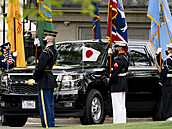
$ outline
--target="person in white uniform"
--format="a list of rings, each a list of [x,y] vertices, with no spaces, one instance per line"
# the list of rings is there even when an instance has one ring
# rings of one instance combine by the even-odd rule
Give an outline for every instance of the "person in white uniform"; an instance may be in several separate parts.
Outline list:
[[[121,123],[126,123],[126,108],[125,103],[126,95],[126,91],[128,91],[128,87],[126,77],[126,73],[128,69],[129,63],[128,57],[125,52],[126,46],[127,48],[127,43],[123,42],[116,42],[115,48],[115,52],[117,55],[117,57],[115,57],[113,62],[112,65],[112,70],[110,78],[109,84],[111,87],[111,96],[112,100],[113,116],[113,122],[114,124]],[[112,50],[109,50],[108,53],[111,54],[112,52]]]

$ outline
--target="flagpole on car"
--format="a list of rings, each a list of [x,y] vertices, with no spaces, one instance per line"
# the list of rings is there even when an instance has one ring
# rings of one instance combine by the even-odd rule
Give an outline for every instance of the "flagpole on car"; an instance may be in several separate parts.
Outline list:
[[[83,54],[82,57],[82,72],[84,69],[84,65]],[[83,53],[83,49],[85,45],[84,44],[83,42],[82,45],[82,55]]]

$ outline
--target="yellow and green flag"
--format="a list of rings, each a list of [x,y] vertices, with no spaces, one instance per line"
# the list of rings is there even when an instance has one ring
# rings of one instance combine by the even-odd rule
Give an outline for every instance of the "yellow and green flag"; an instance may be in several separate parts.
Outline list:
[[[23,37],[22,24],[21,20],[20,7],[19,0],[9,0],[8,5],[7,19],[6,21],[8,25],[7,35],[7,39],[8,41],[11,45],[11,50],[9,50],[13,53],[15,51],[17,51],[16,66],[17,67],[21,67],[19,68],[26,67],[25,62],[25,55],[24,46]]]

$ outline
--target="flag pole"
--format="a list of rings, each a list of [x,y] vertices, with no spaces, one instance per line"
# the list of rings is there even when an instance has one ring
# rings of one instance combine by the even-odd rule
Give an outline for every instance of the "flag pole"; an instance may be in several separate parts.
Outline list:
[[[36,31],[36,38],[38,38],[38,16],[39,6],[39,2],[38,4],[39,0],[37,0],[37,18]],[[37,55],[38,45],[36,43],[35,56],[35,70],[37,66]]]
[[[160,31],[159,33],[160,30],[158,25],[158,37],[159,47],[161,47],[160,42]],[[162,62],[161,57],[161,51],[159,55],[160,57],[160,67],[162,71],[162,67],[161,60]]]
[[[161,47],[160,42],[160,26],[158,26],[158,39],[159,47]],[[160,67],[162,71],[161,57],[161,51],[159,55],[160,61]],[[159,11],[162,9],[160,9],[161,7],[161,0],[158,0],[159,6]],[[160,13],[161,12],[159,12],[159,13]]]
[[[110,12],[109,10],[110,16],[110,47],[112,50],[112,7],[110,7]],[[112,54],[110,54],[110,75],[111,77],[111,73],[112,61]]]
[[[5,0],[4,0],[3,7],[3,43],[5,43],[5,14],[6,16],[5,11]]]
[[[16,22],[15,22],[15,18],[14,18],[14,49],[16,51]],[[15,66],[16,66],[16,61],[15,61]],[[17,59],[16,59],[17,60]]]

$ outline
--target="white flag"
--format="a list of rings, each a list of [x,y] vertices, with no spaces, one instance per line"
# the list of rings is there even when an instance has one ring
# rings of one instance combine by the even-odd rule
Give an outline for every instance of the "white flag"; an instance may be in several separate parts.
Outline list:
[[[92,48],[84,47],[83,46],[82,59],[84,61],[97,61],[98,58],[100,54],[100,52]]]

